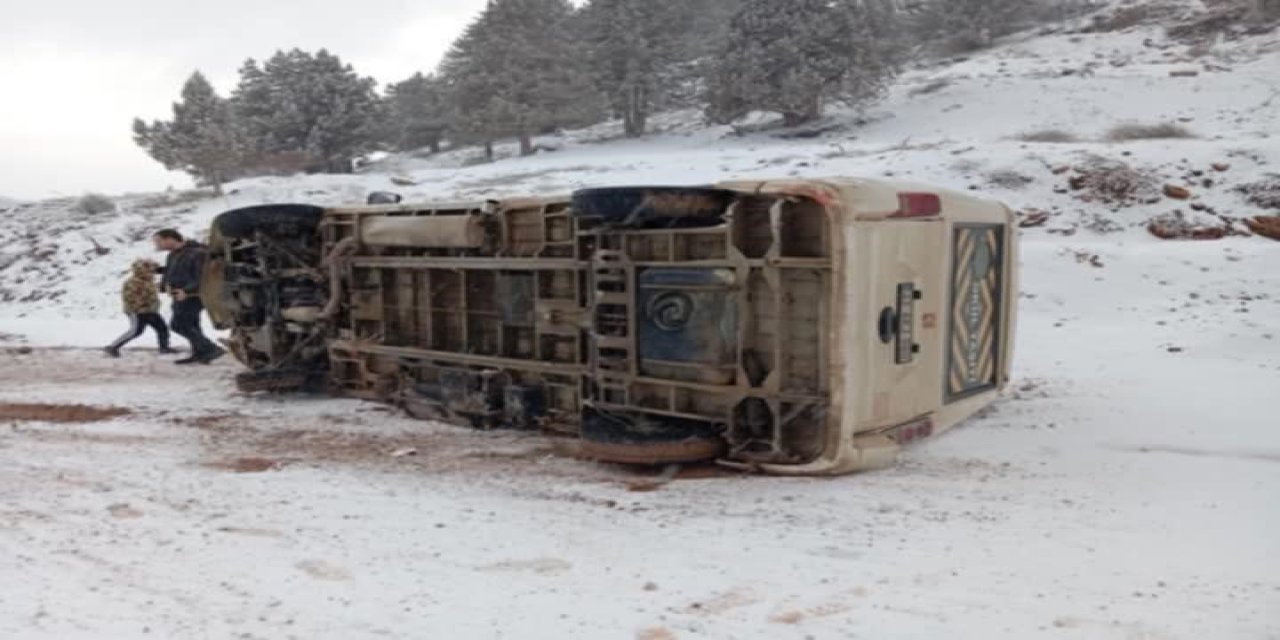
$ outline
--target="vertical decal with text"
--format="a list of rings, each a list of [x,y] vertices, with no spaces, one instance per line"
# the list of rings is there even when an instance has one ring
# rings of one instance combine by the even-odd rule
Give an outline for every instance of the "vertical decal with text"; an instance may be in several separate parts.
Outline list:
[[[998,387],[1000,367],[1000,324],[1003,314],[1004,225],[956,225],[954,230],[950,324],[946,398],[949,403]]]

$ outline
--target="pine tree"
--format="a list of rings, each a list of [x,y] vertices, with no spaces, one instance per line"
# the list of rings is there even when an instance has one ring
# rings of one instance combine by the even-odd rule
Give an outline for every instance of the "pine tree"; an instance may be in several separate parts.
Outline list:
[[[222,184],[240,175],[243,150],[229,102],[219,96],[205,77],[197,70],[186,82],[182,90],[181,100],[172,105],[173,119],[169,121],[156,121],[150,124],[136,118],[133,124],[135,142],[169,170],[181,170],[193,176],[199,184],[212,186],[220,192]]]
[[[405,151],[427,147],[434,153],[438,153],[448,125],[449,115],[442,84],[436,76],[426,76],[419,73],[407,79],[388,87],[386,99],[386,113],[389,121],[387,135],[388,139],[397,150]]]
[[[534,153],[531,136],[560,127],[592,122],[598,114],[597,102],[586,72],[583,52],[571,34],[573,7],[567,0],[490,0],[486,8],[453,45],[441,66],[441,74],[452,102],[453,130],[463,139],[485,143],[487,155],[492,156],[492,143],[501,137],[518,136],[523,155]]]
[[[702,59],[715,54],[719,51],[727,34],[732,17],[737,14],[745,3],[745,0],[686,0],[683,21],[677,28],[680,34],[679,52],[681,61],[690,61]]]
[[[730,22],[728,35],[714,61],[707,67],[707,115],[714,121],[727,124],[757,110],[781,113],[785,126],[793,126],[818,118],[829,101],[858,105],[879,97],[897,71],[901,53],[890,13],[883,10],[882,3],[868,0],[748,0]]]
[[[967,51],[989,47],[997,37],[1014,32],[1023,25],[1026,19],[1037,8],[1037,3],[1026,0],[932,0],[920,13],[917,19],[917,30],[926,38],[942,43],[944,49],[950,51]]]
[[[682,60],[686,34],[681,28],[691,23],[690,3],[685,0],[593,0],[582,9],[581,27],[584,32],[593,74],[599,88],[606,95],[613,113],[623,120],[625,134],[629,137],[638,137],[644,134],[648,118],[653,112],[667,103],[667,97],[675,81],[672,76],[673,66]]]
[[[251,144],[259,165],[268,167],[282,157],[302,157],[301,169],[311,171],[348,172],[352,159],[377,147],[382,105],[375,91],[375,80],[359,75],[338,57],[323,49],[313,54],[296,49],[277,53],[260,65],[250,58],[240,69],[240,82],[232,98],[246,138]]]

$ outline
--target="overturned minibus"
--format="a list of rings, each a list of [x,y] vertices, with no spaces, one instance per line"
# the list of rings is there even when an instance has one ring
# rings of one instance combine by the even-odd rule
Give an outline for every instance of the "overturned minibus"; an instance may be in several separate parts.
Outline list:
[[[534,429],[579,439],[582,455],[605,462],[656,464],[711,460],[735,467],[776,474],[829,475],[886,467],[905,444],[941,433],[990,403],[1008,383],[1017,295],[1017,225],[1008,207],[966,194],[904,182],[842,178],[817,180],[737,181],[706,187],[590,188],[565,197],[325,208],[302,205],[268,205],[230,211],[214,220],[203,291],[216,326],[230,330],[229,348],[248,369],[236,379],[244,391],[312,390],[395,404],[414,416],[482,428]]]

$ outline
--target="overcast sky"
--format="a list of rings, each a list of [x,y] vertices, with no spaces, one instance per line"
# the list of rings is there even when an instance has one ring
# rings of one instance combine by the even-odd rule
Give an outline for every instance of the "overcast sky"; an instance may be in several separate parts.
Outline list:
[[[279,48],[328,49],[383,84],[435,67],[453,39],[484,5],[485,0],[221,0],[198,2],[175,0],[0,0],[0,196],[39,198],[80,194],[90,190],[111,193],[190,186],[186,175],[167,172],[131,142],[132,118],[166,118],[184,80],[195,69],[203,70],[224,94],[234,85],[236,70],[246,57],[265,58]]]

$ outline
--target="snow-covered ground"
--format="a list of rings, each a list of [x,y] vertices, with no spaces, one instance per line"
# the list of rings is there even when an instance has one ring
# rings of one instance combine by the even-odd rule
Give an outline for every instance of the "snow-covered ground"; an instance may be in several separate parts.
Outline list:
[[[124,407],[134,412],[107,422],[58,425],[24,420],[0,431],[0,572],[13,586],[0,590],[0,637],[11,638],[768,638],[904,638],[1255,639],[1280,637],[1280,425],[1273,408],[1280,383],[1280,244],[1252,236],[1200,242],[1158,241],[1144,230],[1150,218],[1176,210],[1210,224],[1267,212],[1249,205],[1234,188],[1280,170],[1280,41],[1272,34],[1190,51],[1151,27],[1127,32],[1026,37],[958,63],[911,71],[860,127],[849,113],[831,117],[840,130],[809,139],[701,127],[688,112],[657,119],[666,132],[640,141],[609,140],[610,126],[547,139],[558,151],[464,168],[471,150],[425,159],[392,158],[378,174],[245,179],[224,198],[186,200],[184,194],[122,196],[118,214],[74,215],[68,201],[27,205],[0,218],[0,301],[0,403],[42,402]],[[1045,225],[1025,231],[1016,389],[991,411],[943,437],[915,447],[890,471],[822,481],[729,476],[679,480],[650,491],[633,472],[570,460],[546,439],[508,433],[486,434],[412,421],[361,402],[242,397],[231,392],[232,365],[181,371],[141,350],[115,362],[89,350],[122,330],[116,311],[119,279],[159,225],[196,233],[224,208],[269,201],[358,202],[371,190],[397,190],[411,198],[452,200],[626,183],[693,183],[724,178],[838,175],[904,176],[981,193],[1049,215]],[[1096,157],[1128,163],[1153,182],[1130,207],[1085,200],[1067,184]],[[1195,138],[1105,142],[1107,130],[1124,122],[1182,124]],[[1079,143],[1029,143],[1016,137],[1048,128],[1075,134]],[[1160,195],[1165,183],[1190,188],[1189,202]]]

